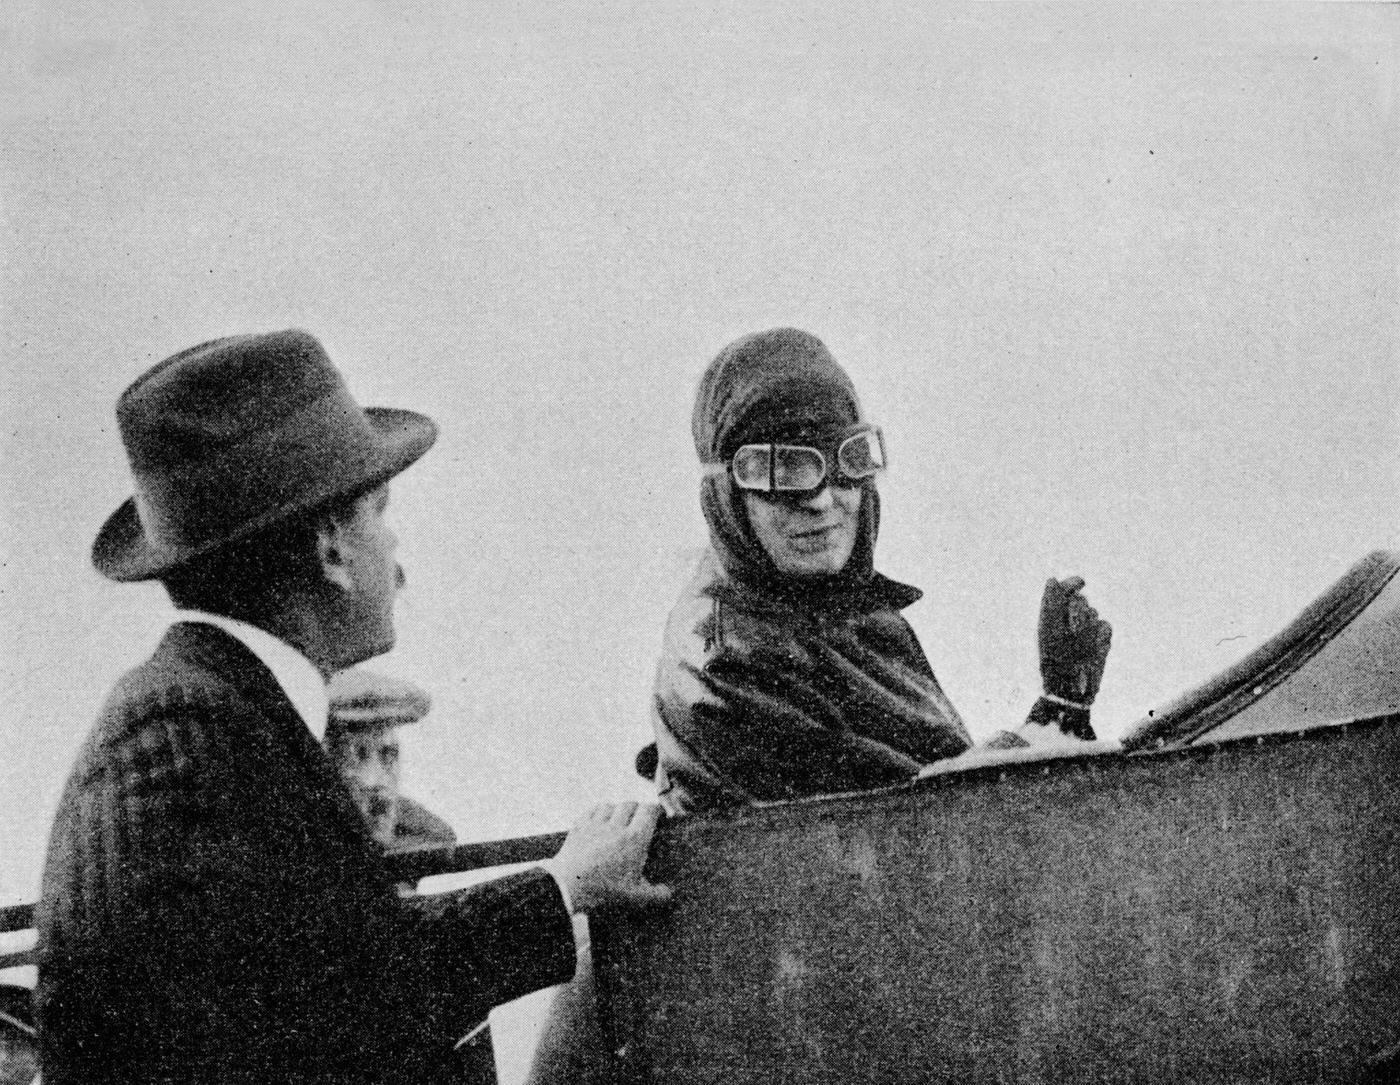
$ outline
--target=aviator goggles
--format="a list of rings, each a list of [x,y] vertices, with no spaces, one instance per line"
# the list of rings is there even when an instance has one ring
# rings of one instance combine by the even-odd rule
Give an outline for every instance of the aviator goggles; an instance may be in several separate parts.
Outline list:
[[[730,472],[736,485],[745,490],[774,493],[811,492],[827,484],[853,486],[883,470],[886,465],[883,437],[879,426],[866,425],[824,449],[811,446],[769,443],[747,444],[738,449],[728,464],[713,465],[708,470],[715,473]],[[834,468],[828,471],[828,455]]]

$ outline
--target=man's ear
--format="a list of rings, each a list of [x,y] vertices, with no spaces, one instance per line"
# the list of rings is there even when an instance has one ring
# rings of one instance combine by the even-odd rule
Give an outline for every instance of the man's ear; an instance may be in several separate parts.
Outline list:
[[[333,511],[327,511],[316,518],[315,529],[317,559],[321,575],[325,581],[344,591],[350,591],[354,585],[347,558],[346,535],[346,519]]]

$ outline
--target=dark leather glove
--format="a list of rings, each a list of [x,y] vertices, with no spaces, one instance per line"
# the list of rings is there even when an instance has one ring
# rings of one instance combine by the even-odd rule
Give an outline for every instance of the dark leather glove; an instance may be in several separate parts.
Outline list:
[[[1042,598],[1039,626],[1040,668],[1045,692],[1086,707],[1092,704],[1098,692],[1111,642],[1112,629],[1109,623],[1099,618],[1098,613],[1080,592],[1086,582],[1078,576],[1059,581],[1052,578],[1047,582]]]
[[[1089,708],[1098,692],[1111,642],[1112,630],[1080,592],[1086,581],[1076,576],[1063,580],[1049,579],[1043,593],[1039,624],[1040,667],[1045,695],[1033,708],[1029,720],[1039,723],[1057,722],[1063,732],[1090,740],[1095,737],[1089,722]]]

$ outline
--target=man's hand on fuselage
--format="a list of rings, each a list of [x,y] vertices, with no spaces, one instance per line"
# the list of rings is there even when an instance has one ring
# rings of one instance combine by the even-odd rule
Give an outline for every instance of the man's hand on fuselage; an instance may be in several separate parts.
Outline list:
[[[647,881],[643,873],[650,845],[661,811],[656,804],[624,803],[596,805],[575,822],[559,852],[547,866],[565,888],[574,913],[586,913],[611,907],[639,907],[665,904],[672,897],[670,888]]]

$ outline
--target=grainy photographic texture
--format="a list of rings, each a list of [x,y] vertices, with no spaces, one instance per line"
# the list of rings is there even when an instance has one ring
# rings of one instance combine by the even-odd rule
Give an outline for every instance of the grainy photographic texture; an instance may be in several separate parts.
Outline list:
[[[170,612],[158,588],[112,586],[92,572],[87,551],[104,516],[131,492],[112,411],[118,392],[157,359],[217,335],[300,326],[320,336],[362,403],[414,407],[443,424],[437,449],[395,486],[391,509],[407,574],[396,650],[375,665],[431,690],[434,712],[403,742],[404,779],[467,840],[558,830],[593,798],[639,794],[631,757],[648,736],[648,697],[664,619],[704,542],[688,410],[704,362],[735,335],[781,324],[811,329],[851,373],[889,446],[877,567],[926,592],[907,615],[975,739],[1019,719],[1039,687],[1033,631],[1045,578],[1080,574],[1115,636],[1094,718],[1101,737],[1118,738],[1149,710],[1245,657],[1368,552],[1396,545],[1398,21],[1394,4],[383,3],[7,2],[0,14],[0,205],[2,209],[0,642],[0,906],[35,898],[46,832],[67,770],[110,682],[151,649]],[[520,1080],[539,1000],[496,1015],[503,1081]]]

